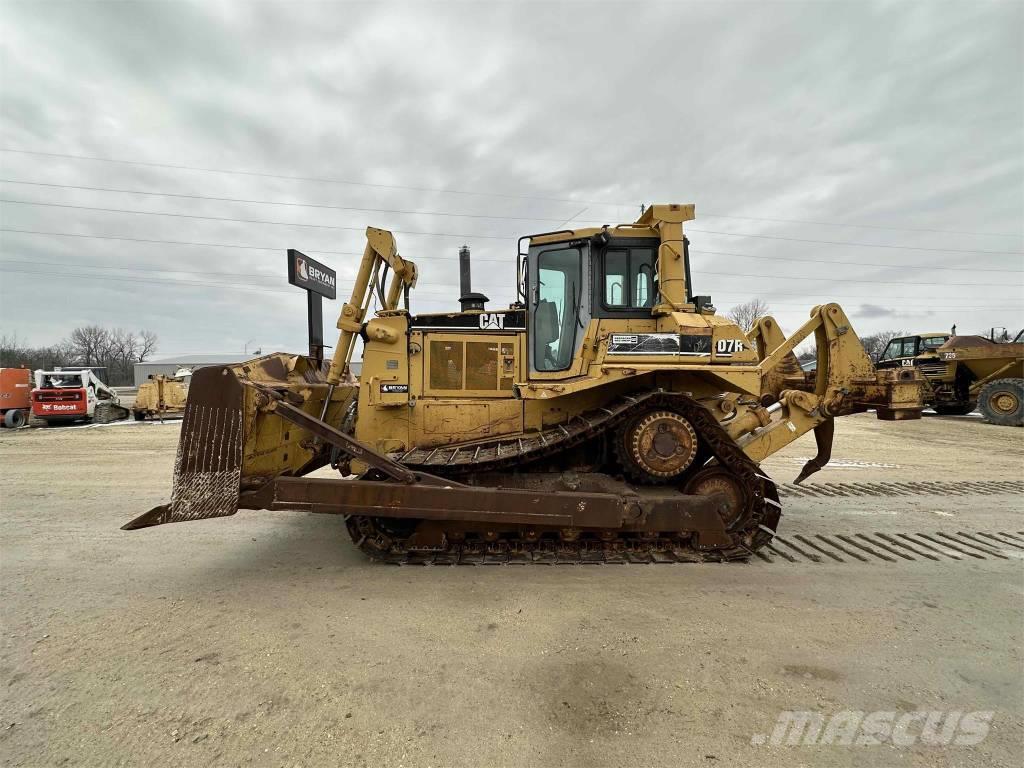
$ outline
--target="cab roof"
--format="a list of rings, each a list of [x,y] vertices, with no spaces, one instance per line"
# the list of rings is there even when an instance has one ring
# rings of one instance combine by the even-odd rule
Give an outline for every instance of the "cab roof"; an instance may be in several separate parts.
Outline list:
[[[541,244],[563,242],[580,239],[586,239],[603,231],[604,227],[588,227],[577,229],[542,234],[529,237],[531,244]],[[658,231],[650,227],[640,227],[632,225],[609,225],[607,230],[610,237],[659,238]]]

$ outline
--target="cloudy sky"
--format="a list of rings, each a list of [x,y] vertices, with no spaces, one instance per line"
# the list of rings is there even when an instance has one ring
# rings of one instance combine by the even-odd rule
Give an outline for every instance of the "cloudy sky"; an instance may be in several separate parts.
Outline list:
[[[305,345],[305,298],[285,283],[285,248],[302,249],[340,271],[339,297],[347,295],[367,224],[395,230],[401,252],[422,268],[413,310],[438,311],[457,306],[457,248],[468,243],[474,253],[474,286],[500,305],[512,301],[516,236],[560,227],[631,221],[651,201],[696,203],[697,219],[690,227],[695,291],[711,295],[720,309],[760,296],[790,332],[817,302],[840,301],[862,335],[885,328],[971,330],[1024,324],[1024,7],[1019,3],[486,3],[52,3],[37,1],[2,4],[0,331],[34,344],[52,343],[85,323],[155,330],[163,353],[301,350]],[[341,302],[328,303],[324,314],[330,328]]]

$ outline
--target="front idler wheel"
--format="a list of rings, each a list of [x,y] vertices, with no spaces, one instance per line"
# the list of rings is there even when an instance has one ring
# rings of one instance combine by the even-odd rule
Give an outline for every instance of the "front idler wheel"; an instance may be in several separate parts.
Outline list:
[[[722,514],[723,522],[726,530],[731,530],[746,517],[747,500],[743,484],[735,475],[725,468],[720,466],[709,466],[695,473],[683,486],[682,492],[687,495],[704,495],[723,494],[727,500],[725,510]]]

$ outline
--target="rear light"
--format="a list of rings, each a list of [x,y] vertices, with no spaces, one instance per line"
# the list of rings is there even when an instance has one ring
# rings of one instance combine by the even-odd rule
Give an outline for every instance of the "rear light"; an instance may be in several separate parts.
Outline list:
[[[53,390],[37,390],[32,393],[32,400],[38,402],[70,402],[81,401],[84,397],[84,389],[73,389],[65,390],[55,389]]]

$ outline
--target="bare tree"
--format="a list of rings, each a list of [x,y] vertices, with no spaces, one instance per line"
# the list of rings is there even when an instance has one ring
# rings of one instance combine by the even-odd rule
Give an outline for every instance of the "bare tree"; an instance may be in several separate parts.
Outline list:
[[[144,361],[155,352],[157,345],[157,334],[146,330],[134,332],[118,328],[110,330],[95,326],[82,326],[74,329],[66,339],[54,345],[36,348],[27,346],[14,334],[0,335],[0,364],[4,367],[26,367],[34,370],[76,365],[102,367],[107,368],[106,383],[117,386],[131,383],[133,379],[133,367],[135,363]]]
[[[85,366],[101,366],[107,362],[110,344],[110,332],[98,326],[91,325],[75,328],[71,333],[68,340],[78,363]]]
[[[756,298],[742,304],[736,305],[726,313],[726,317],[735,322],[747,334],[754,326],[757,320],[770,312],[769,305],[761,299]]]
[[[92,325],[75,328],[63,344],[68,351],[72,363],[87,366],[101,366],[107,368],[107,383],[113,385],[127,384],[132,381],[134,364],[145,360],[154,353],[157,345],[157,337],[155,333],[145,330],[134,332],[119,328],[111,330]]]
[[[73,356],[67,345],[63,343],[48,347],[33,348],[26,345],[15,334],[5,335],[0,340],[0,366],[7,367],[25,367],[33,370],[42,368],[47,369],[71,364]]]
[[[861,337],[861,343],[871,359],[877,361],[888,344],[893,339],[905,335],[905,332],[901,330],[885,330],[867,336]]]
[[[131,380],[133,365],[136,361],[140,348],[140,339],[133,332],[118,328],[110,332],[108,350],[108,367],[111,380],[122,381]]]
[[[5,334],[0,339],[0,366],[11,367],[17,367],[17,361],[23,357],[26,350],[18,338],[17,334]]]
[[[157,348],[158,338],[154,332],[143,329],[139,335],[139,349],[137,355],[137,362],[144,362],[150,355],[154,354]]]

